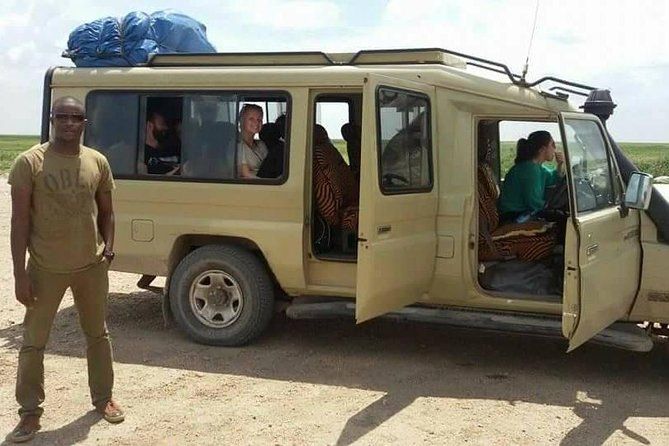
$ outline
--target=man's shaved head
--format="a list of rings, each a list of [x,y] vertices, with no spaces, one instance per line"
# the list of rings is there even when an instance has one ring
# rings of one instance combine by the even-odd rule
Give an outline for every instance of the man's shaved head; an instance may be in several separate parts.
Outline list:
[[[65,97],[60,97],[54,100],[51,110],[52,114],[59,111],[63,108],[67,108],[71,110],[75,108],[79,109],[83,114],[84,110],[84,104],[79,100],[71,96],[63,96]]]
[[[59,144],[70,144],[78,146],[80,138],[86,124],[84,106],[80,100],[70,96],[66,96],[55,99],[52,106],[50,120],[53,127],[53,141]]]

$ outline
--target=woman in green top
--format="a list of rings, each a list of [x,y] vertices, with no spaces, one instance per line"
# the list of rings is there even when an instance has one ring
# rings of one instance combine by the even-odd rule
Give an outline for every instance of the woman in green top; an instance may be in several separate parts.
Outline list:
[[[563,172],[564,156],[562,152],[556,152],[555,142],[549,132],[541,130],[532,133],[526,138],[521,138],[517,144],[517,152],[514,165],[505,176],[498,204],[501,222],[522,222],[532,217],[545,207],[545,194],[547,187],[556,184],[561,172]],[[557,170],[543,165],[544,162],[557,160]]]

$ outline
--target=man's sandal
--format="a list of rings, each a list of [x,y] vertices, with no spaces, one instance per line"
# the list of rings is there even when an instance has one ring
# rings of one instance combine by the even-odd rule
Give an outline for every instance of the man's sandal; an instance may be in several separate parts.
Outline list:
[[[111,423],[119,423],[124,421],[125,417],[124,412],[118,404],[112,400],[111,400],[102,405],[96,407],[96,411],[101,414],[103,418],[107,421]]]
[[[40,419],[40,415],[24,415],[18,424],[6,438],[9,441],[15,443],[21,443],[29,441],[33,439],[38,431],[41,427],[39,423]]]

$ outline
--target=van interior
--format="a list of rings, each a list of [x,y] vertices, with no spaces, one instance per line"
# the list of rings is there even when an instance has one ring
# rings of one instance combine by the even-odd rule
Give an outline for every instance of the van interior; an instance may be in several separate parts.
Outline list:
[[[558,124],[553,122],[506,119],[484,119],[477,122],[477,183],[479,234],[478,239],[478,280],[481,287],[489,294],[497,297],[555,302],[562,302],[564,265],[564,239],[566,220],[569,214],[566,181],[562,181],[548,189],[546,194],[547,206],[540,216],[525,222],[500,222],[498,202],[505,175],[513,164],[517,140],[536,130],[548,130],[553,136],[559,151],[562,146]],[[362,96],[359,92],[316,95],[314,106],[314,121],[312,153],[312,206],[311,219],[312,253],[321,260],[355,262],[357,257],[357,231],[360,170],[360,131]]]
[[[312,148],[312,205],[311,210],[312,251],[318,259],[355,262],[357,254],[358,207],[359,203],[362,93],[325,93],[316,96],[314,106]]]
[[[506,173],[513,166],[516,150],[516,141],[536,130],[546,130],[551,133],[559,150],[561,150],[560,133],[557,123],[519,120],[485,119],[478,122],[478,147],[477,186],[479,235],[478,240],[478,278],[480,286],[494,296],[555,302],[561,302],[563,293],[564,255],[564,238],[566,221],[569,214],[566,180],[561,180],[546,191],[546,208],[537,216],[525,221],[501,222],[498,202]]]

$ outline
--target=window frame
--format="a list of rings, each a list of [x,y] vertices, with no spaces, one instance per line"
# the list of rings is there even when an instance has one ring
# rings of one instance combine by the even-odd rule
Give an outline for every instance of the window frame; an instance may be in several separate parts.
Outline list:
[[[434,155],[433,148],[432,121],[432,110],[430,98],[427,94],[412,90],[381,84],[376,87],[374,95],[374,101],[376,124],[376,133],[377,145],[376,149],[377,155],[377,167],[378,171],[377,175],[378,187],[382,194],[386,196],[415,194],[420,193],[431,193],[434,187],[434,166],[433,159]],[[406,188],[399,190],[395,189],[389,190],[384,187],[382,179],[382,143],[381,120],[381,109],[379,99],[379,93],[381,89],[389,90],[426,100],[426,110],[428,115],[427,124],[427,134],[429,139],[428,156],[429,184],[425,186]]]
[[[99,94],[136,94],[138,98],[138,112],[139,120],[137,124],[136,145],[134,152],[135,166],[135,174],[113,174],[115,179],[122,180],[153,181],[160,181],[194,183],[269,185],[276,186],[285,184],[290,176],[290,148],[293,105],[293,98],[289,91],[285,90],[249,89],[219,89],[213,90],[189,89],[177,90],[173,89],[165,90],[126,89],[97,89],[87,92],[84,101],[87,111],[92,98]],[[142,174],[137,172],[140,153],[141,141],[145,140],[146,104],[147,97],[184,97],[190,95],[216,95],[235,94],[239,96],[251,96],[271,98],[275,97],[286,98],[286,130],[284,152],[284,167],[282,177],[276,178],[240,179],[236,178],[224,179],[202,178],[182,177],[178,175],[162,175]],[[84,145],[88,133],[84,132]],[[238,125],[238,117],[235,117],[235,124]]]

